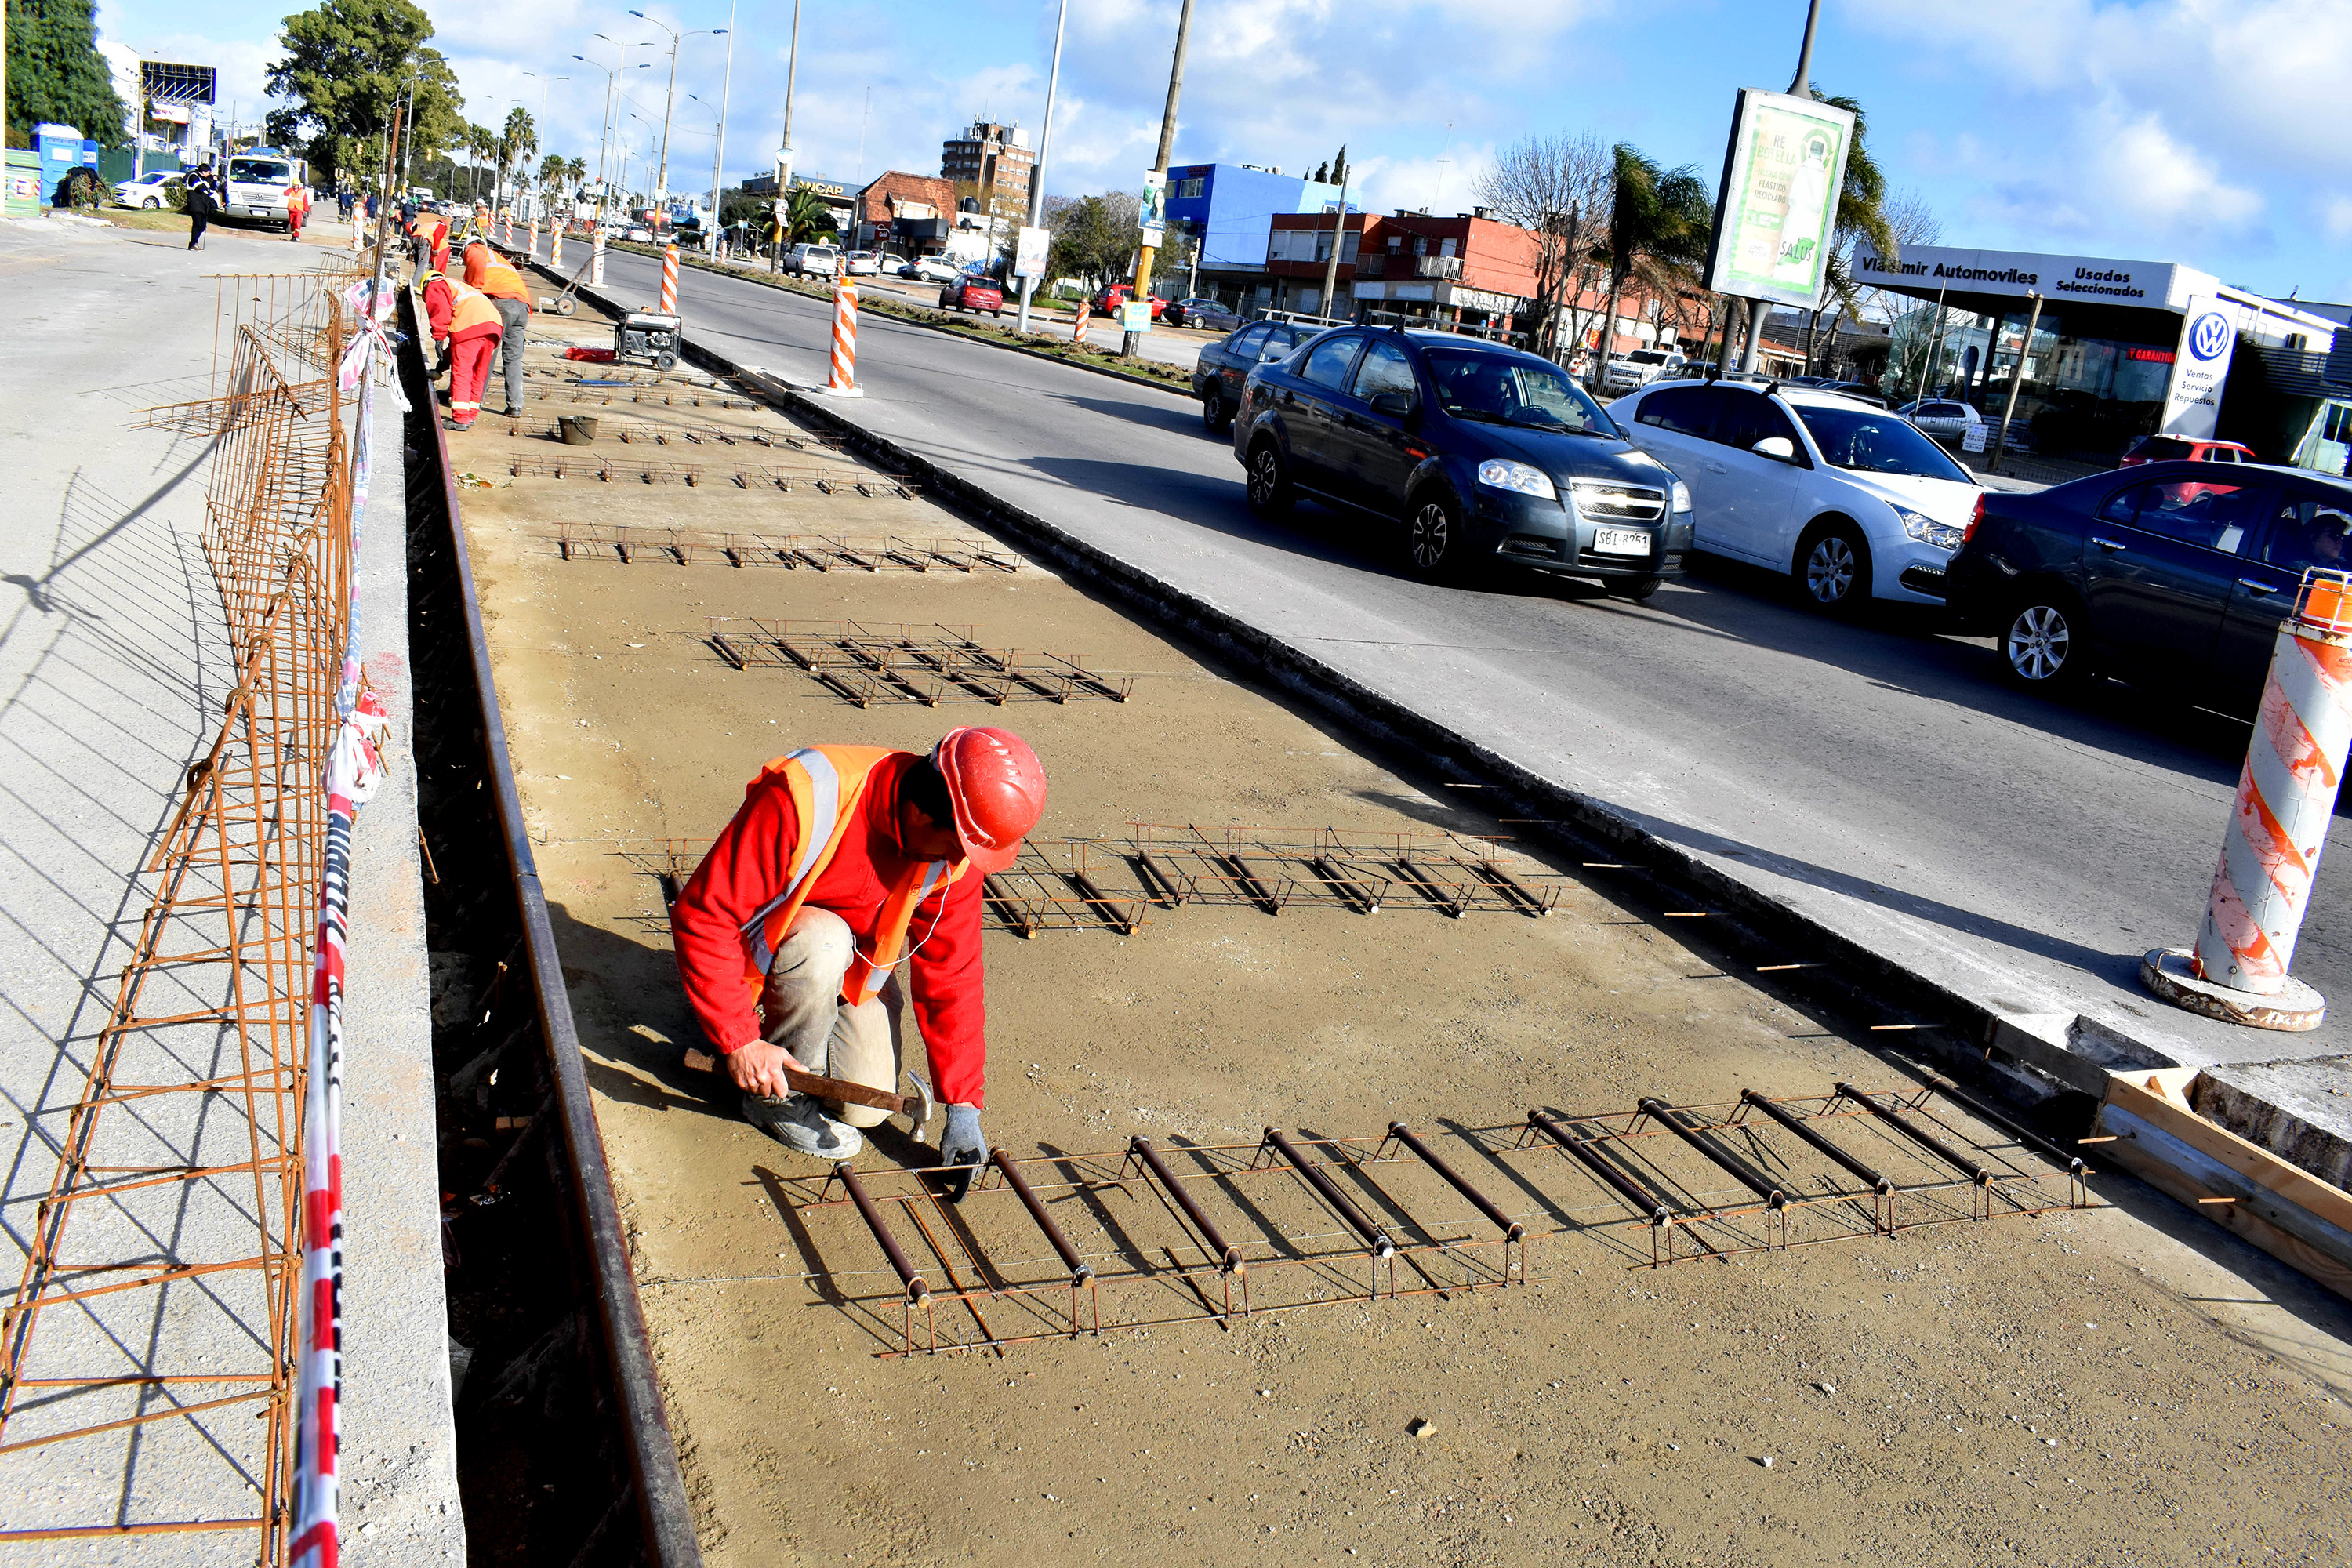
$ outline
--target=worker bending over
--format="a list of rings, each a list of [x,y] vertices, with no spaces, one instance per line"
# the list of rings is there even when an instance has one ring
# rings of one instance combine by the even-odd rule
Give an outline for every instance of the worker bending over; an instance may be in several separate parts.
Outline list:
[[[464,252],[465,282],[490,298],[501,319],[499,354],[503,368],[507,416],[521,414],[524,399],[523,353],[531,310],[529,289],[521,276],[498,256],[487,240],[477,236],[467,243]]]
[[[502,325],[500,314],[490,297],[464,282],[447,278],[438,268],[425,276],[423,294],[433,339],[444,350],[449,371],[450,430],[468,431],[480,413],[482,394],[493,353],[498,349]]]
[[[443,215],[425,209],[416,214],[410,226],[415,270],[421,279],[426,273],[446,273],[448,258],[448,222]]]
[[[799,1153],[847,1160],[863,1146],[858,1128],[878,1125],[886,1111],[817,1100],[788,1089],[783,1065],[894,1092],[899,1084],[902,995],[894,966],[908,963],[916,1022],[928,1054],[936,1100],[948,1108],[940,1163],[976,1166],[987,1157],[979,1119],[984,1095],[985,1047],[982,926],[983,878],[1011,865],[1045,804],[1045,776],[1032,749],[1001,728],[955,728],[926,755],[865,746],[814,745],[772,762],[748,784],[746,800],[672,906],[672,932],[683,984],[699,1022],[743,1097],[744,1118]]]

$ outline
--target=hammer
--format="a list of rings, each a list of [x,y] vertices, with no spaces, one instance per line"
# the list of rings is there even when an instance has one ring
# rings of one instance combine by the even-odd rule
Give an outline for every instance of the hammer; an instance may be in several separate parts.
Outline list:
[[[907,1116],[917,1137],[922,1134],[932,1113],[932,1101],[925,1083],[910,1071],[904,1076],[916,1091],[906,1096],[848,1080],[816,1075],[787,1063],[782,1071],[792,1089],[823,1100],[857,1104]],[[693,1071],[716,1072],[719,1068],[718,1058],[697,1047],[689,1047],[685,1054],[685,1065]]]

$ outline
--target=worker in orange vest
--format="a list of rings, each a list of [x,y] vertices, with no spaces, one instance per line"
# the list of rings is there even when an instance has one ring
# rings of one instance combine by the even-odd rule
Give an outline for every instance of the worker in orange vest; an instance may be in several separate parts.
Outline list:
[[[1001,728],[955,728],[926,754],[846,744],[810,746],[768,763],[671,909],[674,946],[688,999],[743,1099],[743,1116],[795,1152],[829,1160],[849,1159],[863,1146],[859,1128],[877,1125],[887,1113],[866,1107],[817,1100],[789,1089],[783,1066],[898,1092],[903,1001],[896,967],[905,962],[918,1025],[945,1117],[940,1164],[965,1167],[951,1186],[958,1198],[988,1152],[980,1126],[986,1057],[982,940],[984,879],[1012,865],[1045,805],[1046,778],[1033,750]]]
[[[310,197],[308,186],[297,182],[289,184],[285,193],[286,206],[290,241],[299,243],[301,228],[310,206]]]
[[[523,354],[531,307],[530,290],[522,276],[499,257],[484,237],[469,238],[463,252],[466,282],[491,298],[501,317],[500,354],[509,416],[522,413],[524,399]]]
[[[445,345],[449,370],[450,430],[469,431],[480,412],[482,391],[501,331],[501,317],[489,297],[460,280],[452,279],[436,270],[426,277],[423,295],[435,342]]]
[[[417,213],[411,226],[410,232],[414,246],[414,265],[421,281],[428,274],[446,273],[448,258],[448,224],[446,216],[428,209]]]

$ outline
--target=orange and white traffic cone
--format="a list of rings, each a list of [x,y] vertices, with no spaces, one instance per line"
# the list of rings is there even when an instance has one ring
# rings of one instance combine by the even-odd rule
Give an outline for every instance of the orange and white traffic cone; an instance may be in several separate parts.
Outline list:
[[[855,280],[845,277],[836,280],[835,303],[831,357],[831,377],[827,384],[809,389],[832,396],[863,397],[863,389],[856,384],[855,369],[858,296]]]
[[[510,211],[503,210],[499,214],[499,244],[511,248],[512,237],[512,223]]]
[[[537,243],[539,236],[539,221],[534,217],[529,223],[526,250],[525,255],[535,259],[537,252]]]
[[[2189,1010],[2228,1021],[2284,1031],[2313,1030],[2324,1020],[2324,997],[2288,973],[2352,742],[2352,573],[2307,569],[2292,610],[2282,624],[2203,922],[2194,950],[2158,949],[2145,955],[2140,978],[2152,992]]]
[[[1086,340],[1090,315],[1090,301],[1083,298],[1078,302],[1073,331],[1073,345],[1083,345]]]
[[[677,245],[673,242],[667,246],[664,253],[659,300],[659,310],[665,313],[676,315],[679,263]]]
[[[559,223],[551,223],[551,267],[560,272],[563,263],[563,226]]]

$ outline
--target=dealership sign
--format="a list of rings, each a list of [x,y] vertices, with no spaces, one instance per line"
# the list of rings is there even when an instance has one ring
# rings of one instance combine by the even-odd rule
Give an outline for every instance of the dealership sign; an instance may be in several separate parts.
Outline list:
[[[1853,113],[1809,98],[1746,88],[1738,95],[1707,264],[1706,283],[1710,290],[1810,309],[1820,302],[1854,121]]]
[[[2239,334],[2247,326],[2248,308],[2218,296],[2200,294],[2189,297],[2168,383],[2161,427],[2162,432],[2197,440],[2215,436],[2220,407]]]
[[[1865,241],[1857,246],[1853,268],[1857,283],[1890,288],[1926,300],[1946,290],[1950,296],[1988,295],[2023,300],[2038,292],[2052,309],[2063,310],[2066,301],[2178,310],[2187,285],[2183,269],[2173,264],[2107,258],[1906,245],[1897,259],[1884,258]]]

